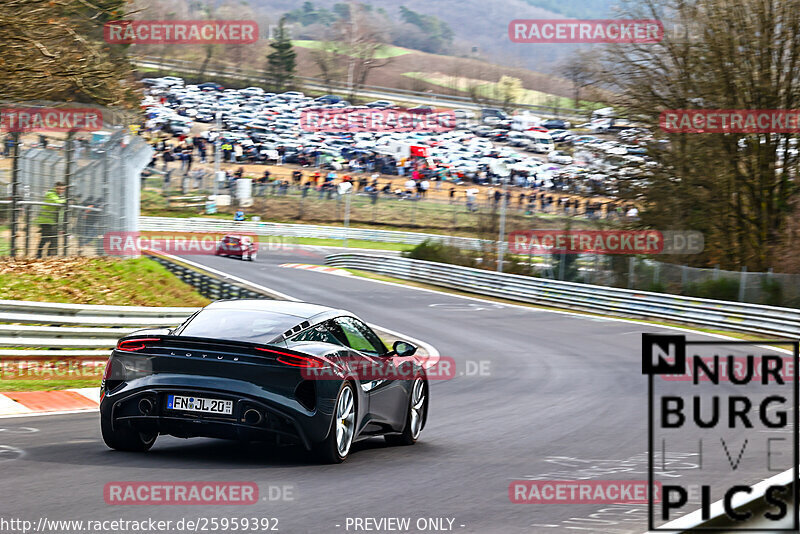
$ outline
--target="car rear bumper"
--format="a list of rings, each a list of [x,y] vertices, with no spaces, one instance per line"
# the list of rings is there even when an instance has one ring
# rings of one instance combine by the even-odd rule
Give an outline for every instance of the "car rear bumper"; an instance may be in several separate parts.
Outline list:
[[[330,428],[330,413],[332,406],[320,401],[313,411],[306,410],[293,399],[275,395],[260,395],[246,387],[239,387],[239,381],[229,380],[217,380],[214,387],[198,387],[183,378],[171,384],[155,383],[147,379],[131,382],[105,395],[100,404],[101,416],[110,422],[112,430],[119,425],[128,425],[144,432],[152,432],[186,438],[191,437],[205,437],[240,440],[298,442],[309,450],[314,443],[324,440]],[[167,409],[167,396],[174,394],[233,401],[233,410],[231,415],[204,413]]]

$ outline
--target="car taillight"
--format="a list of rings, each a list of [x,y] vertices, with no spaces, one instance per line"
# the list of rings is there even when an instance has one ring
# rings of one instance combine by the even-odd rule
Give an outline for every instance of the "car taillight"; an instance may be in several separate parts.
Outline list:
[[[277,361],[289,366],[307,368],[319,368],[324,366],[323,362],[318,359],[311,357],[307,357],[295,355],[273,350],[256,347],[256,350],[272,353],[277,355]]]
[[[138,338],[136,339],[122,340],[118,342],[116,350],[130,352],[142,350],[146,347],[146,343],[149,342],[160,341],[160,338]]]
[[[276,359],[280,362],[286,365],[305,368],[319,368],[323,366],[323,363],[318,359],[299,356],[291,355],[281,355]]]
[[[105,381],[109,379],[111,374],[112,368],[112,358],[109,358],[106,365],[103,376],[103,381]]]

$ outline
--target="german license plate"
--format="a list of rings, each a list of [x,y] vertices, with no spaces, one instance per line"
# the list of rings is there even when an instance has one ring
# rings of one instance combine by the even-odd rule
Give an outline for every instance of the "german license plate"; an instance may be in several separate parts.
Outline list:
[[[209,413],[231,415],[233,411],[233,401],[229,400],[212,399],[199,397],[172,395],[168,395],[167,409],[174,410]]]

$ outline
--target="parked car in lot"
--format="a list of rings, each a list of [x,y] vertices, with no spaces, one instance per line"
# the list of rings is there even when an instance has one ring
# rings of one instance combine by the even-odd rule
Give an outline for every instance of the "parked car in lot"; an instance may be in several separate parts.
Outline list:
[[[304,93],[296,91],[286,91],[288,92],[281,93],[275,96],[281,99],[286,100],[295,100],[305,98]]]
[[[567,129],[571,126],[569,122],[559,119],[549,119],[541,123],[541,126],[550,130],[557,129]]]
[[[212,82],[207,82],[198,85],[197,87],[203,91],[223,91],[224,87],[218,83]]]
[[[570,143],[574,137],[568,130],[562,129],[556,129],[548,131],[554,142],[559,143]]]
[[[336,95],[326,95],[315,98],[314,101],[326,104],[336,104],[340,102],[342,98]]]
[[[493,129],[488,133],[487,137],[493,141],[502,142],[506,140],[509,133],[509,131],[504,129]]]
[[[184,82],[183,78],[171,76],[166,76],[159,79],[162,84],[170,86],[183,86]]]
[[[547,133],[536,131],[527,131],[523,134],[529,139],[528,150],[529,150],[535,153],[545,154],[554,150],[555,146],[552,137]]]
[[[571,165],[573,162],[573,158],[564,152],[562,151],[553,151],[548,154],[547,158],[549,162],[564,165]]]
[[[386,100],[378,100],[365,104],[366,107],[371,108],[385,108],[390,107],[395,105],[394,102]]]
[[[512,131],[507,134],[507,142],[510,146],[523,147],[527,147],[530,140],[524,133],[520,132]]]

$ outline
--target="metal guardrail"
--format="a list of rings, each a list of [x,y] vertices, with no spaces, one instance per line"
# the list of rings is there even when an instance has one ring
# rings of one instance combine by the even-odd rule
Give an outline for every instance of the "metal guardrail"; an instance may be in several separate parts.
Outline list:
[[[158,232],[201,232],[234,233],[241,232],[264,236],[305,237],[344,240],[345,238],[378,242],[399,243],[416,245],[426,240],[440,241],[466,249],[479,250],[484,246],[494,246],[495,241],[435,234],[354,228],[297,224],[243,221],[239,222],[219,219],[201,218],[144,217],[139,218],[139,231]]]
[[[72,356],[105,358],[118,339],[137,329],[176,326],[198,308],[85,305],[6,300],[0,302],[0,322],[9,324],[0,324],[0,347],[14,347],[0,350],[0,357],[39,356],[54,358]]]
[[[380,256],[357,253],[339,253],[326,256],[326,265],[364,270],[403,279],[440,286],[476,294],[534,304],[540,304],[613,316],[666,320],[709,328],[788,337],[800,337],[800,310],[630,290],[494,272],[485,270],[397,257]]]

